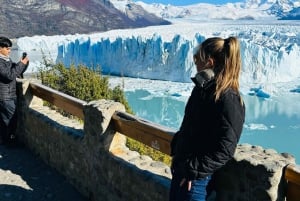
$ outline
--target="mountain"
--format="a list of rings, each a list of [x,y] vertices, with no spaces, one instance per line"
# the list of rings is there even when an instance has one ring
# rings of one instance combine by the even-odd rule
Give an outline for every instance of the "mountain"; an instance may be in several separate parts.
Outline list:
[[[138,1],[134,3],[130,0],[111,0],[113,4],[122,4],[119,2],[123,2],[123,5],[130,4],[134,4],[139,5],[149,12],[168,20],[181,18],[183,19],[190,18],[188,19],[215,20],[248,20],[285,19],[299,19],[300,13],[299,15],[298,9],[300,6],[300,1],[292,0],[246,0],[245,2],[231,3],[220,5],[211,4],[207,3],[201,3],[185,6],[175,6],[170,4],[166,5],[158,3],[148,4],[141,1]],[[119,6],[118,9],[122,10]]]
[[[149,22],[156,22],[158,17],[161,18],[161,17],[154,14],[154,13],[146,11],[143,6],[140,5],[132,2],[131,1],[117,0],[111,0],[112,4],[130,19],[136,22],[137,23],[144,24],[144,22],[145,20]],[[166,24],[165,22],[162,24]]]
[[[123,0],[78,0],[74,1],[70,0],[24,0],[21,4],[19,0],[0,0],[0,18],[1,24],[0,35],[4,35],[12,38],[37,35],[54,35],[81,34],[106,31],[116,29],[124,29],[142,27],[156,25],[167,25],[174,19],[218,20],[262,20],[271,19],[296,20],[300,19],[300,1],[292,0],[248,0],[244,2],[234,3],[229,3],[222,5],[217,5],[205,3],[194,4],[187,6],[174,6],[170,4],[164,5],[159,3],[151,4],[146,4],[141,1]]]
[[[0,10],[0,19],[1,23],[0,34],[5,35],[11,38],[26,36],[41,35],[52,35],[81,34],[86,33],[106,31],[114,29],[121,29],[141,27],[156,25],[169,24],[171,23],[147,12],[141,7],[137,5],[133,7],[130,17],[121,12],[117,9],[107,0],[78,0],[74,1],[70,0],[23,0],[22,2],[18,0],[0,0],[1,7]]]
[[[300,8],[296,8],[292,10],[288,13],[281,17],[283,18],[280,19],[285,20],[300,20]]]

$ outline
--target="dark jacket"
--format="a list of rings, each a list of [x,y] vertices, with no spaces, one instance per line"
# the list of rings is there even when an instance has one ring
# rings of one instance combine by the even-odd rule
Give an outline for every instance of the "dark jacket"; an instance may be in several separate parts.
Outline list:
[[[218,101],[215,101],[215,96],[216,84],[214,79],[209,81],[202,86],[194,79],[192,79],[196,85],[193,89],[186,106],[183,121],[179,130],[175,135],[171,144],[171,149],[173,157],[172,168],[174,172],[190,180],[202,178],[211,175],[233,157],[235,150],[241,134],[245,117],[245,109],[244,104],[241,103],[239,94],[230,89],[223,93]]]
[[[16,90],[16,78],[20,76],[26,69],[28,65],[23,64],[22,62],[14,63],[10,60],[7,61],[1,58],[0,59],[0,100],[6,100],[13,99],[17,97]]]

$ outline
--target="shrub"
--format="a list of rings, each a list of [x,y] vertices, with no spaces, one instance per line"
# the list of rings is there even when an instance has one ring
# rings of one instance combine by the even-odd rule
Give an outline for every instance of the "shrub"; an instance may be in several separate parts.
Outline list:
[[[39,70],[39,77],[43,84],[50,87],[69,95],[88,102],[93,100],[102,99],[108,99],[116,101],[122,103],[125,107],[127,112],[132,113],[123,91],[120,86],[118,86],[112,89],[109,86],[108,77],[101,76],[101,71],[98,69],[94,69],[92,70],[87,67],[83,65],[76,66],[72,65],[67,69],[63,64],[59,63],[60,64],[52,64],[54,65],[45,64],[45,66]]]
[[[105,77],[101,75],[101,71],[99,67],[95,69],[90,69],[84,65],[80,65],[76,67],[72,64],[68,69],[61,63],[53,64],[48,60],[44,57],[44,61],[43,65],[39,70],[39,78],[43,84],[69,95],[88,102],[93,100],[102,99],[108,99],[116,101],[122,103],[125,107],[127,112],[133,114],[133,113],[126,99],[124,92],[120,86],[116,86],[115,88],[111,89],[109,86],[109,77]],[[170,165],[170,156],[164,154],[131,138],[127,138],[127,146],[132,150],[139,152],[140,154],[147,155],[153,158],[153,160],[160,161]],[[69,115],[62,111],[59,111],[64,115]]]
[[[127,142],[126,143],[127,147],[131,150],[137,151],[139,153],[143,155],[147,155],[151,157],[152,159],[156,161],[160,161],[165,163],[170,166],[171,162],[171,157],[168,155],[154,149],[153,148],[143,144],[133,139],[129,138],[127,138]]]

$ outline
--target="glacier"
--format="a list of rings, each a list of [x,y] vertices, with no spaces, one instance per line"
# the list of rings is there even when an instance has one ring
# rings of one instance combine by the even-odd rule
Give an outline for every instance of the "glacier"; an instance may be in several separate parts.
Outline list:
[[[241,81],[242,85],[253,84],[257,84],[257,86],[269,86],[274,83],[289,82],[300,78],[300,21],[223,21],[203,22],[199,20],[189,21],[181,20],[177,20],[172,25],[158,26],[134,29],[118,30],[114,30],[102,33],[68,35],[23,37],[16,39],[12,55],[19,57],[23,51],[27,51],[31,63],[28,72],[36,72],[43,61],[43,55],[55,62],[61,62],[68,66],[72,64],[76,65],[81,64],[86,65],[92,68],[100,66],[103,74],[130,77],[172,81],[177,82],[190,82],[190,78],[196,73],[192,57],[195,47],[204,40],[209,37],[222,37],[237,36],[241,44],[242,63]]]

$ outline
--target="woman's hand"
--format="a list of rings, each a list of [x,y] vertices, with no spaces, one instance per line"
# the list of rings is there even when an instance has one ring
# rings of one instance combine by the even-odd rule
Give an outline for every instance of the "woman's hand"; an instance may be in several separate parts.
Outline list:
[[[181,188],[186,182],[187,184],[187,190],[190,191],[191,189],[192,182],[187,180],[185,179],[187,178],[183,178],[180,183]]]

